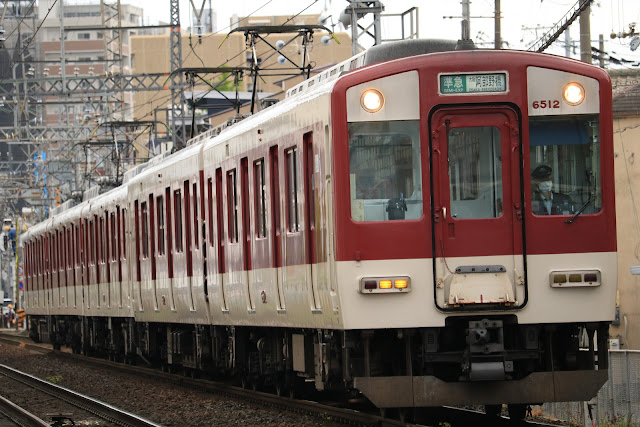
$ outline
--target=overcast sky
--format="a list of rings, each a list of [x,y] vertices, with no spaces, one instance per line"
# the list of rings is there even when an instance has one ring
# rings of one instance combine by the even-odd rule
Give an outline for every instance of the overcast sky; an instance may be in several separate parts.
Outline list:
[[[502,0],[502,37],[510,48],[526,49],[546,31],[543,27],[550,27],[558,21],[576,4],[576,0]],[[605,40],[605,50],[613,55],[634,61],[640,61],[640,48],[633,53],[629,48],[631,37],[610,39],[611,31],[618,33],[629,30],[629,24],[635,22],[640,23],[640,0],[601,0],[593,2],[591,17],[592,40],[597,40],[599,34],[603,33]],[[235,13],[239,16],[253,15],[258,16],[271,15],[320,14],[327,3],[334,13],[348,5],[347,0],[239,0],[235,1],[203,0],[213,7],[217,14],[217,29],[221,32],[227,32],[231,16]],[[414,6],[419,8],[419,38],[439,38],[458,39],[460,35],[460,23],[461,5],[459,0],[382,0],[386,13],[401,13]],[[494,39],[493,0],[472,0],[471,5],[471,36],[478,43],[492,44]],[[130,2],[144,8],[144,15],[154,21],[169,21],[169,0],[136,0]],[[184,30],[191,26],[192,7],[189,0],[180,0],[180,15]],[[394,22],[400,22],[397,18],[383,20],[383,37],[394,30]],[[550,52],[564,54],[564,35]],[[570,29],[571,36],[577,44],[579,37],[579,26],[577,22]],[[201,7],[202,0],[192,0],[196,7]],[[452,20],[443,16],[456,16]],[[578,48],[575,57],[580,57]],[[131,0],[121,0],[125,4]]]

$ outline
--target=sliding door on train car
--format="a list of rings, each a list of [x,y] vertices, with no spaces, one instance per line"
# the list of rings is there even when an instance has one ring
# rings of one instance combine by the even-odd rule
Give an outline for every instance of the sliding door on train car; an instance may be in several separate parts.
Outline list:
[[[431,118],[431,156],[433,200],[432,211],[435,288],[436,303],[443,310],[475,309],[508,309],[522,305],[525,300],[526,290],[523,251],[521,146],[517,113],[508,108],[486,107],[480,108],[461,107],[438,110]]]

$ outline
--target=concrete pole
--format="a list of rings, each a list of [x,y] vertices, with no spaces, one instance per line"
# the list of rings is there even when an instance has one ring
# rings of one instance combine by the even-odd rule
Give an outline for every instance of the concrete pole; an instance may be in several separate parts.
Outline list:
[[[500,0],[494,0],[495,18],[495,33],[494,37],[495,41],[495,49],[502,49],[501,34],[501,20],[500,13],[501,9]]]
[[[580,15],[580,41],[581,61],[587,63],[592,64],[591,55],[591,46],[590,23],[590,5],[587,4],[583,11]],[[588,3],[591,1],[589,0],[581,0],[581,4]]]
[[[470,25],[470,0],[462,0],[462,19],[467,21],[468,22],[468,26],[467,27],[469,32],[469,36],[471,34]]]
[[[603,34],[599,34],[599,51],[600,49],[599,58],[599,66],[604,69],[605,67],[604,48],[605,48],[604,43],[604,38]]]

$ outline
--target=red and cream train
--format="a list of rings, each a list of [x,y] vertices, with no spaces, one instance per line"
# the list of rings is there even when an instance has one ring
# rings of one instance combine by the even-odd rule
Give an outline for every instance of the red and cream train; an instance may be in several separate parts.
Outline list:
[[[608,326],[614,315],[616,284],[616,247],[610,78],[603,69],[552,55],[512,51],[454,50],[455,43],[419,40],[377,46],[290,89],[286,99],[221,131],[215,129],[192,140],[187,148],[129,171],[122,186],[58,213],[22,234],[21,244],[26,267],[25,307],[33,337],[82,352],[107,354],[116,359],[137,358],[172,369],[236,375],[244,382],[293,392],[305,382],[319,389],[360,392],[382,409],[463,404],[508,405],[520,417],[529,402],[589,400],[606,380]],[[541,164],[552,174],[544,178],[556,200],[565,200],[559,211],[541,210],[553,202],[540,199],[539,182],[530,175]]]

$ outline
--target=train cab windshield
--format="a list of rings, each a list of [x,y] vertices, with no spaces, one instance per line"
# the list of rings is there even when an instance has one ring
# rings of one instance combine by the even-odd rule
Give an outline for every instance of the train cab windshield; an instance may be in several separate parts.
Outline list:
[[[384,121],[380,122],[363,122],[349,123],[350,186],[352,219],[356,221],[377,221],[417,219],[422,216],[422,199],[420,142],[418,121]]]
[[[531,118],[530,123],[531,188],[531,209],[535,215],[573,215],[577,213],[592,214],[600,211],[602,204],[598,115],[581,115],[579,116],[546,116]]]

